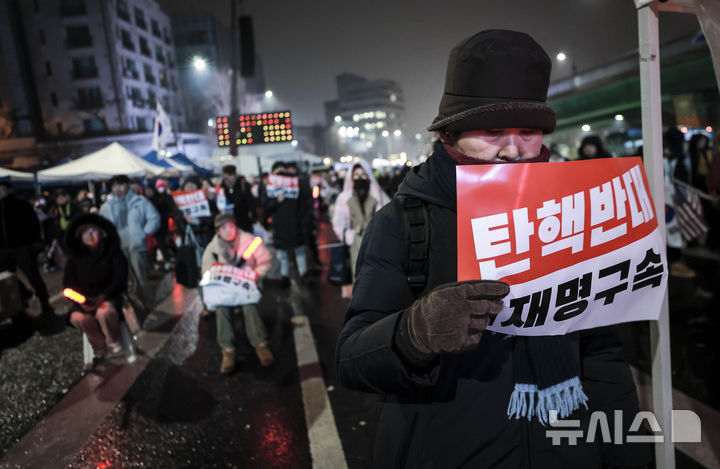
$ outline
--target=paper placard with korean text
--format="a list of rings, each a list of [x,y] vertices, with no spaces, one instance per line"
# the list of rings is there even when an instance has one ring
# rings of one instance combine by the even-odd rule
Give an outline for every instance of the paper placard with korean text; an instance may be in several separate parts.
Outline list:
[[[203,300],[208,308],[213,309],[218,306],[237,306],[256,303],[260,301],[262,295],[257,286],[258,274],[252,269],[248,267],[237,267],[220,263],[213,263],[210,268],[203,275],[200,284],[203,288]]]
[[[173,199],[178,207],[184,215],[194,217],[207,217],[212,216],[207,198],[203,190],[196,190],[194,191],[176,191],[172,192]]]
[[[458,280],[485,279],[501,280],[511,285],[510,293],[504,300],[504,307],[488,329],[515,335],[558,335],[573,331],[631,321],[658,319],[667,281],[667,266],[665,248],[641,160],[634,157],[555,163],[473,165],[457,167]]]
[[[285,176],[273,174],[269,174],[267,179],[266,190],[267,197],[272,198],[276,198],[282,192],[285,198],[296,199],[299,197],[299,178],[296,176]]]

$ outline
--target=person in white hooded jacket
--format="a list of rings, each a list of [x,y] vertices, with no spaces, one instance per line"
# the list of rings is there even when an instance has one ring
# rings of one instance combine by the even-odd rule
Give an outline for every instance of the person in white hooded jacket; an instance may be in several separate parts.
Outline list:
[[[363,235],[373,215],[389,202],[390,198],[382,189],[375,178],[371,166],[367,161],[360,159],[354,163],[347,172],[344,182],[343,192],[337,198],[332,219],[333,231],[342,242],[350,247],[350,258],[353,280],[355,276],[355,266]],[[342,298],[349,298],[352,293],[352,285],[345,285],[342,290]]]
[[[127,257],[138,284],[138,292],[142,300],[146,305],[150,304],[149,292],[147,290],[147,248],[146,235],[152,235],[160,229],[160,216],[150,201],[145,197],[139,195],[129,188],[130,179],[126,176],[121,175],[112,177],[108,184],[112,192],[100,209],[100,215],[109,220],[114,224],[119,234],[121,246]]]

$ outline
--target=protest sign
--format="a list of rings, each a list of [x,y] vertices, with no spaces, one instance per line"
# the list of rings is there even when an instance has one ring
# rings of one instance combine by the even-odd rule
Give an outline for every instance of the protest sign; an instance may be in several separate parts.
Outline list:
[[[229,202],[228,198],[222,185],[217,183],[216,188],[216,204],[219,211],[223,213],[233,213],[234,208],[234,204]]]
[[[242,268],[220,263],[213,263],[208,271],[204,273],[200,284],[203,288],[203,300],[208,308],[213,309],[218,306],[238,306],[248,304],[254,304],[260,301],[261,295],[256,283],[259,275],[252,269],[247,267]]]
[[[667,265],[664,246],[641,160],[637,158],[603,159],[558,163],[509,164],[457,166],[458,232],[458,280],[483,279],[503,280],[511,285],[510,293],[504,300],[504,307],[488,329],[515,335],[552,335],[629,321],[657,320],[667,284]]]
[[[198,217],[207,217],[212,216],[207,198],[203,190],[196,190],[194,191],[176,191],[172,192],[173,199],[178,207],[185,216]]]
[[[296,199],[299,197],[299,178],[296,176],[283,176],[274,174],[270,174],[267,179],[266,190],[267,197],[276,199],[281,192],[285,198]]]

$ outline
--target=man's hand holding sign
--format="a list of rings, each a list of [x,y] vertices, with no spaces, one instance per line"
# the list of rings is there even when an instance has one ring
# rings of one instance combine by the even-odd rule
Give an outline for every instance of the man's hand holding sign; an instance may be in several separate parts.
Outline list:
[[[457,166],[458,208],[458,280],[482,279],[501,280],[512,285],[505,306],[489,329],[516,335],[552,335],[629,321],[657,319],[667,279],[663,240],[659,232],[653,205],[648,193],[642,164],[638,158],[594,160],[561,164],[553,163],[525,165]],[[499,196],[514,190],[514,197]],[[517,180],[531,182],[517,187]],[[467,202],[481,199],[479,205]]]
[[[611,329],[598,326],[657,317],[667,278],[663,244],[640,161],[636,157],[552,164],[542,138],[555,129],[556,115],[546,102],[552,60],[528,34],[504,30],[486,30],[462,41],[450,53],[439,113],[427,130],[436,132],[432,155],[406,175],[391,206],[379,211],[364,236],[357,263],[357,282],[338,344],[337,373],[344,386],[383,395],[375,447],[375,466],[411,467],[641,467],[650,461],[650,445],[607,444],[591,439],[558,446],[547,437],[547,426],[556,415],[587,430],[596,411],[611,416],[636,414],[639,409],[633,378]],[[620,436],[635,432],[629,423],[615,420],[601,431]]]

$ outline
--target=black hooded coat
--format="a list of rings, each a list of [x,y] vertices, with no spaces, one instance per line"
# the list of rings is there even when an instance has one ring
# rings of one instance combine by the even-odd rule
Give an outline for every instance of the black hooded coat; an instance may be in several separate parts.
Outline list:
[[[552,446],[552,440],[545,435],[548,429],[532,419],[509,420],[506,411],[513,388],[513,337],[485,332],[476,349],[460,354],[443,354],[429,369],[419,370],[410,368],[396,351],[393,339],[401,312],[415,301],[402,265],[401,253],[406,251],[406,241],[400,239],[399,223],[394,204],[387,204],[373,218],[364,236],[357,263],[357,277],[352,298],[338,343],[336,357],[338,378],[348,388],[382,394],[375,443],[373,468],[586,468],[639,466],[650,462],[651,450],[648,444],[616,445],[609,443],[587,443],[581,438],[576,445]],[[623,410],[625,435],[638,409],[637,395],[629,367],[622,357],[621,345],[608,327],[567,334],[575,355],[567,358],[577,360],[584,390],[589,399],[589,411],[582,407],[567,419],[578,419],[586,436],[591,411],[604,411],[613,436],[615,408]],[[457,228],[455,163],[438,142],[432,156],[423,164],[412,169],[399,188],[398,194],[414,196],[426,201],[430,230],[427,285],[423,295],[440,284],[457,281]]]
[[[69,257],[64,273],[63,282],[63,288],[70,288],[80,293],[90,299],[94,299],[102,295],[107,300],[111,301],[119,312],[122,299],[122,294],[126,291],[128,279],[128,263],[120,247],[120,240],[116,229],[112,223],[103,217],[95,214],[83,214],[73,219],[68,228],[65,240]],[[81,225],[91,224],[99,227],[104,233],[96,251],[91,251],[75,233]]]

